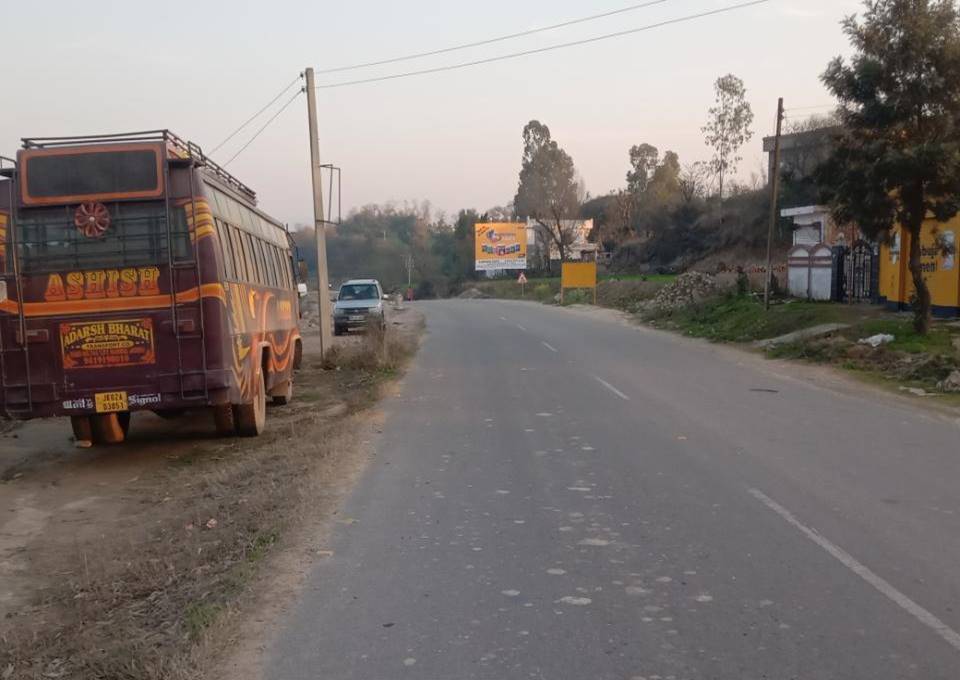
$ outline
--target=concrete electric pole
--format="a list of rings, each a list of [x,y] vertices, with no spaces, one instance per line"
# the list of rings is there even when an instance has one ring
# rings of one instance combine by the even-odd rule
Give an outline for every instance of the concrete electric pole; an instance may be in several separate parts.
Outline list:
[[[324,357],[332,346],[332,314],[329,290],[329,282],[326,246],[321,171],[319,152],[315,81],[313,67],[306,69],[305,73],[308,108],[308,122],[310,142],[311,172],[313,194],[317,265],[319,323],[321,343],[321,353]]]
[[[765,310],[769,310],[771,281],[772,277],[772,245],[774,229],[778,216],[778,206],[780,175],[780,161],[782,124],[784,116],[784,101],[781,97],[778,102],[774,155],[772,167],[771,186],[771,201],[767,248],[764,294],[764,304]]]

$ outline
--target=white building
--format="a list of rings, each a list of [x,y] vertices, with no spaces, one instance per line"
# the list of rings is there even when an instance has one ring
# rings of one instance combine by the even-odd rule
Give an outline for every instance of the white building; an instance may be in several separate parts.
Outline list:
[[[562,220],[560,227],[563,232],[572,236],[571,243],[566,248],[566,260],[571,261],[592,260],[596,258],[600,246],[596,243],[589,242],[589,238],[594,228],[594,219],[586,220]],[[550,261],[560,261],[559,247],[546,228],[536,220],[528,218],[527,225],[528,263],[543,263],[545,259],[544,254],[548,252]],[[550,225],[550,229],[556,229],[556,225]]]

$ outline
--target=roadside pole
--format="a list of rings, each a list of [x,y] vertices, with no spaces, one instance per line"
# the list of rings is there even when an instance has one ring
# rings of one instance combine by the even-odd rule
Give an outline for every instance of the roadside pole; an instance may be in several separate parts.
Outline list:
[[[309,67],[305,71],[308,112],[308,122],[310,142],[311,172],[313,194],[317,266],[319,324],[321,341],[321,355],[325,356],[332,346],[332,312],[330,302],[328,268],[326,246],[321,173],[319,150],[316,99],[313,68]]]
[[[764,294],[764,309],[769,311],[770,303],[770,293],[772,274],[772,244],[775,225],[778,217],[778,206],[780,175],[780,160],[782,124],[784,116],[784,99],[779,97],[778,104],[774,156],[771,181],[771,200],[766,259],[766,264]]]

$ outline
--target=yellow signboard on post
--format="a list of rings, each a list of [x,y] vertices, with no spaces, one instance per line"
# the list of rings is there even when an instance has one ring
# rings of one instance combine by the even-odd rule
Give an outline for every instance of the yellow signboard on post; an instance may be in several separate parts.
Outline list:
[[[527,236],[525,223],[476,223],[475,228],[475,271],[523,270],[527,268]]]
[[[592,289],[593,293],[593,303],[597,304],[597,266],[596,262],[564,262],[562,266],[561,289],[561,305],[564,301],[564,289]]]

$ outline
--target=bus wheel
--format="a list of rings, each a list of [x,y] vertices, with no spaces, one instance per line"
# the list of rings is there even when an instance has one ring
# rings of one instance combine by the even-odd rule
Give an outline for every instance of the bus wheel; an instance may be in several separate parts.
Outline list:
[[[91,426],[94,444],[120,444],[125,440],[126,432],[129,426],[129,413],[108,413],[91,416]]]
[[[292,400],[293,394],[293,381],[292,378],[287,380],[285,386],[281,392],[272,395],[272,403],[275,405],[281,406],[289,404]]]
[[[216,405],[211,408],[216,430],[218,436],[225,437],[230,437],[236,435],[236,426],[234,416],[234,412],[232,404],[224,404]]]
[[[266,416],[266,393],[264,381],[264,373],[262,369],[254,381],[254,393],[252,402],[235,406],[234,416],[236,421],[237,433],[244,437],[256,437],[264,431]]]
[[[295,344],[293,362],[293,370],[300,370],[302,362],[302,354],[303,350],[301,341],[298,339]]]
[[[91,419],[89,416],[71,416],[70,418],[75,444],[79,448],[90,448],[93,444],[93,437]]]

